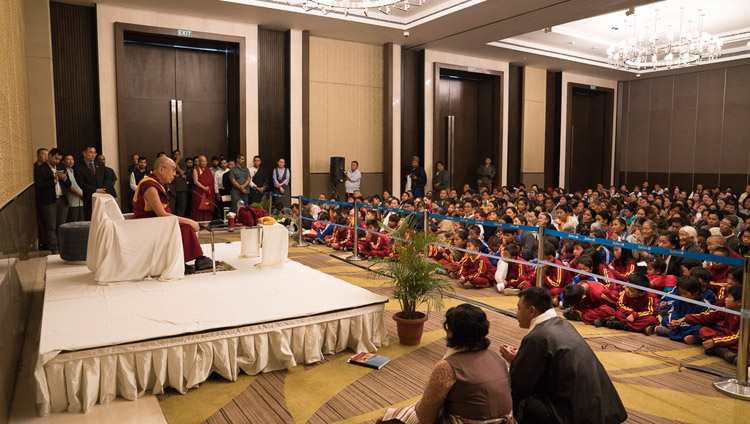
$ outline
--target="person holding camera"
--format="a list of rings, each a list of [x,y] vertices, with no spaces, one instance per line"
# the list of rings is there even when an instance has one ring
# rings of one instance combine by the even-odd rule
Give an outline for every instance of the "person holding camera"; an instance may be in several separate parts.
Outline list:
[[[63,190],[70,187],[71,183],[66,171],[60,164],[62,158],[62,154],[58,149],[54,148],[49,151],[47,163],[34,168],[34,180],[36,188],[37,198],[37,202],[41,207],[46,230],[48,237],[48,245],[43,247],[54,252],[58,250],[57,241],[58,241],[57,232],[59,226],[66,222],[68,204]]]

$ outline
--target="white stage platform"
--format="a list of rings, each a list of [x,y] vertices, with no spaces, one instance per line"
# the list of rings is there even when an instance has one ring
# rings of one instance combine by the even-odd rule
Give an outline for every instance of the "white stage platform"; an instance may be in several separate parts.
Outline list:
[[[99,287],[85,265],[67,265],[57,255],[48,257],[39,357],[35,375],[37,383],[37,407],[40,414],[65,411],[86,412],[96,403],[108,403],[118,395],[131,400],[138,399],[147,389],[158,395],[168,386],[182,393],[204,381],[213,371],[230,380],[235,380],[240,370],[252,375],[319,361],[323,356],[347,349],[372,352],[388,343],[384,318],[384,305],[388,299],[293,261],[288,261],[278,269],[257,269],[260,258],[239,258],[240,247],[238,243],[216,244],[216,258],[231,264],[237,270],[187,276],[182,280],[165,282],[155,281],[127,282]],[[210,252],[210,244],[203,250]]]

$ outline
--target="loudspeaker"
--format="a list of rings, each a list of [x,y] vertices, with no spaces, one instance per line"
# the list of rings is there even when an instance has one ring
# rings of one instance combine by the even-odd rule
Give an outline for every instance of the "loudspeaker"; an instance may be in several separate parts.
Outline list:
[[[345,178],[345,157],[330,157],[330,165],[329,176],[331,183],[335,185],[344,182]]]

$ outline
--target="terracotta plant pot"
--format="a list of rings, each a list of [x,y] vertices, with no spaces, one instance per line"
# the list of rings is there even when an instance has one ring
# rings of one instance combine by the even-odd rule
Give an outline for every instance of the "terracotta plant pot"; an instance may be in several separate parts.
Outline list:
[[[410,346],[420,345],[424,324],[428,318],[426,314],[417,311],[419,318],[413,319],[406,319],[401,317],[404,312],[398,312],[392,316],[397,324],[397,331],[400,344]]]

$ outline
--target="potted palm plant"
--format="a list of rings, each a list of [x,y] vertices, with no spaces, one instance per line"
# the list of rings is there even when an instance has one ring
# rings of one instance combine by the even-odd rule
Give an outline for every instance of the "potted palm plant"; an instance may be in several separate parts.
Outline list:
[[[399,303],[401,311],[394,314],[393,318],[396,322],[399,340],[402,345],[418,345],[421,341],[424,324],[428,318],[426,313],[416,310],[423,304],[427,304],[427,311],[434,310],[441,310],[443,306],[443,294],[446,289],[453,289],[449,280],[439,277],[435,272],[441,268],[440,264],[422,253],[429,244],[437,241],[437,237],[424,232],[414,234],[413,230],[415,221],[410,217],[396,230],[383,226],[394,238],[394,252],[397,259],[376,259],[374,263],[379,265],[370,269],[388,279],[384,284],[392,289],[392,295]],[[398,239],[409,239],[409,241],[403,241]]]

